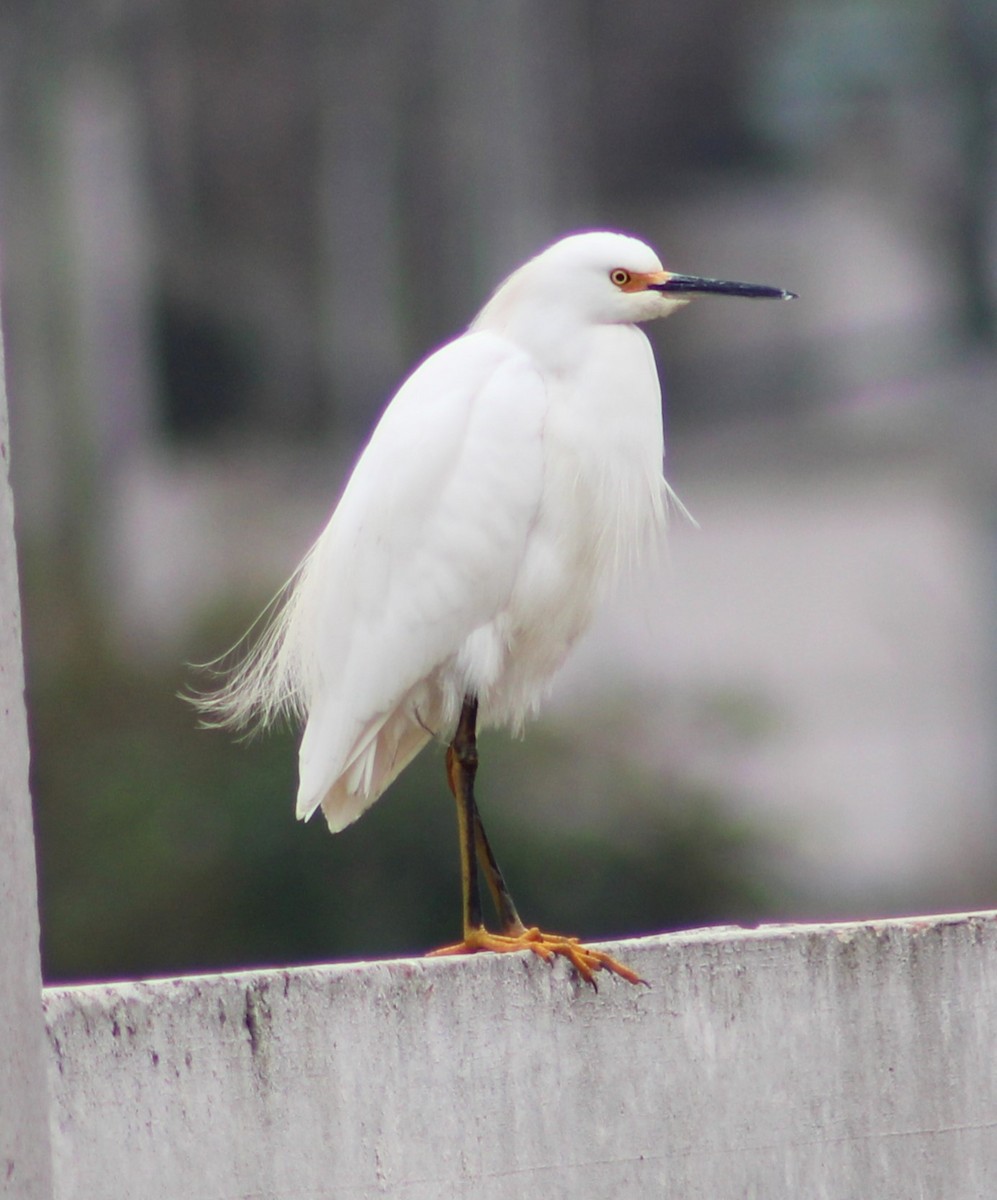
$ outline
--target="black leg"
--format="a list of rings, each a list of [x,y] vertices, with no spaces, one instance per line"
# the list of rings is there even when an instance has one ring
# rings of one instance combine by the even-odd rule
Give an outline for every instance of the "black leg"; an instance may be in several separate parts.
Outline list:
[[[503,933],[518,934],[525,929],[488,840],[474,796],[474,784],[478,762],[476,743],[477,699],[470,696],[465,698],[457,729],[447,752],[447,768],[448,782],[456,800],[461,854],[465,935],[470,921],[473,929],[483,925],[477,869],[480,864],[490,891]]]
[[[462,874],[463,930],[465,938],[483,925],[477,872],[476,849],[476,808],[473,789],[477,766],[476,731],[477,699],[469,696],[465,699],[455,734],[447,752],[447,767],[448,781],[456,801]]]
[[[488,840],[476,803],[473,804],[474,831],[477,854],[497,912],[503,933],[518,934],[524,931],[525,927],[519,915]]]

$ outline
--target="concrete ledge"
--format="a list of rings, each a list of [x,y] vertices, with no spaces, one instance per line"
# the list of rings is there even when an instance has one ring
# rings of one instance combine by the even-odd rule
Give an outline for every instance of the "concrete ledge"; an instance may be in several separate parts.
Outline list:
[[[61,1200],[365,1197],[441,1198],[634,1197],[884,1200],[988,1200],[997,1195],[997,913],[843,925],[713,929],[621,943],[613,949],[653,984],[644,990],[607,978],[597,995],[567,972],[527,956],[353,964],[47,990],[45,998],[49,1039],[56,1196]]]

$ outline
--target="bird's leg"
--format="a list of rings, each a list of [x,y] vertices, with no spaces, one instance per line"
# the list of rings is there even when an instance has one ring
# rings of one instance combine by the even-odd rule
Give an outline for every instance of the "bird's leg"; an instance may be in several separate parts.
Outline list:
[[[477,701],[469,697],[464,704],[458,728],[446,754],[447,782],[457,804],[457,810],[464,896],[465,937],[469,920],[473,926],[482,924],[479,888],[477,882],[477,867],[481,866],[504,933],[519,934],[525,929],[488,840],[473,793],[473,787],[477,766],[476,729]]]
[[[477,856],[484,873],[501,924],[502,932],[513,936],[523,933],[526,928],[520,917],[488,840],[476,803],[472,797],[474,831]]]
[[[530,950],[547,961],[559,954],[568,959],[585,981],[595,986],[594,972],[605,969],[633,983],[643,982],[637,974],[605,953],[583,945],[576,938],[544,933],[537,928],[527,928],[521,921],[489,843],[474,797],[473,787],[478,764],[476,742],[477,698],[469,695],[464,701],[456,732],[446,754],[448,783],[456,801],[462,870],[463,938],[462,942],[431,952],[437,956],[472,953],[484,950],[499,952]],[[502,934],[494,934],[485,929],[482,918],[477,869],[479,859],[503,927]]]
[[[481,820],[476,821],[477,812],[473,791],[477,767],[476,726],[477,698],[468,696],[464,702],[457,729],[446,755],[448,781],[456,801],[460,848],[462,879],[463,935],[467,942],[476,931],[483,929],[480,894],[477,873],[477,830]]]

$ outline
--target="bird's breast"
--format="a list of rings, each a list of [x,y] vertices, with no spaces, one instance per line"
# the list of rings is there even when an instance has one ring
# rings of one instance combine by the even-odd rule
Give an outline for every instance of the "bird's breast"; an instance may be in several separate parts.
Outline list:
[[[541,690],[590,621],[599,596],[620,570],[638,557],[643,546],[658,533],[662,520],[662,429],[659,385],[650,346],[638,329],[622,326],[601,328],[578,357],[572,371],[548,377],[548,403],[543,429],[543,474],[541,498],[509,603],[503,617],[509,650],[506,682],[511,696]]]

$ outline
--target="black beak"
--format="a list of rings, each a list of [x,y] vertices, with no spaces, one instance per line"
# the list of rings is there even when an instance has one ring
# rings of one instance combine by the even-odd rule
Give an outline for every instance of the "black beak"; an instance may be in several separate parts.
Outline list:
[[[721,294],[752,298],[764,298],[788,300],[798,298],[795,293],[771,286],[759,285],[674,274],[670,274],[664,282],[648,284],[649,288],[666,293]]]

